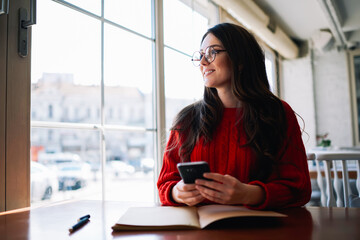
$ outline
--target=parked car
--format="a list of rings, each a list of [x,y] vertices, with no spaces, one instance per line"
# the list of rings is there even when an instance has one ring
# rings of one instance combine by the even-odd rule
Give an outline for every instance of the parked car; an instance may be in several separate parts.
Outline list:
[[[55,191],[57,191],[58,187],[58,181],[56,175],[56,173],[50,170],[45,166],[39,163],[32,161],[31,162],[31,187],[31,202],[44,200],[46,199],[50,199]]]
[[[141,161],[141,167],[142,171],[146,172],[144,173],[152,172],[154,168],[154,159],[152,158],[142,158]]]
[[[123,161],[119,160],[112,160],[108,162],[106,168],[107,166],[107,172],[113,173],[115,177],[118,177],[124,175],[130,175],[134,173],[135,173],[135,167],[130,165],[127,163]]]
[[[59,186],[59,190],[74,190],[85,187],[90,179],[92,175],[91,168],[90,164],[83,162],[69,162],[67,163],[57,164],[58,174]]]
[[[41,163],[47,166],[52,165],[60,164],[64,163],[81,162],[81,159],[79,155],[68,152],[57,152],[53,153],[40,153],[38,157],[39,161],[39,163]]]

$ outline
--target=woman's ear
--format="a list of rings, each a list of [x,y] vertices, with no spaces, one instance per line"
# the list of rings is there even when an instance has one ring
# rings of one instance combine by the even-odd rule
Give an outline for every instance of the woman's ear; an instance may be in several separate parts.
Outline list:
[[[238,67],[238,70],[240,73],[243,69],[243,65],[241,63]]]

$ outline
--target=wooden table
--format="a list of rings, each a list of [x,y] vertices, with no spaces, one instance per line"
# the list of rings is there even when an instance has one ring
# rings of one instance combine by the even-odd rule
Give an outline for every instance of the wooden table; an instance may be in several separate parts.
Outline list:
[[[113,232],[111,227],[129,206],[149,206],[153,204],[135,203],[88,201],[75,201],[44,207],[24,209],[19,211],[4,213],[0,213],[0,240],[20,239],[45,240],[68,239],[121,239],[144,240],[200,240],[219,239],[223,240],[240,239],[294,239],[360,239],[360,208],[334,208],[314,207],[286,209],[279,211],[288,215],[288,217],[272,220],[255,218],[230,222],[225,221],[205,230],[167,231]],[[73,234],[69,234],[68,228],[75,223],[77,218],[87,214],[91,214],[91,221]]]

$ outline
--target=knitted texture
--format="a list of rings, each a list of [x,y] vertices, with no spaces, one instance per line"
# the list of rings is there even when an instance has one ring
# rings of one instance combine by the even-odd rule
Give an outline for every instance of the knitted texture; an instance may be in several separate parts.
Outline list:
[[[239,113],[236,108],[225,108],[222,119],[219,125],[215,130],[212,141],[205,144],[201,138],[194,148],[190,157],[190,161],[205,161],[209,163],[211,172],[230,175],[244,183],[260,185],[265,191],[265,200],[261,205],[255,206],[246,206],[255,209],[271,209],[291,207],[304,205],[309,201],[311,193],[311,187],[305,149],[302,141],[300,128],[295,115],[291,108],[287,103],[283,102],[288,128],[286,134],[286,139],[277,155],[277,164],[276,169],[266,181],[251,181],[251,176],[254,176],[257,170],[256,159],[254,152],[248,147],[241,146],[246,143],[246,134],[241,130],[243,124],[239,119]],[[163,205],[183,205],[174,202],[171,196],[171,192],[173,187],[181,178],[176,167],[176,163],[180,162],[180,158],[178,154],[179,144],[174,149],[173,147],[179,140],[178,131],[171,131],[164,155],[162,168],[159,177],[157,185],[158,187],[160,200]],[[205,201],[205,204],[213,202]],[[240,123],[240,132],[238,126]]]

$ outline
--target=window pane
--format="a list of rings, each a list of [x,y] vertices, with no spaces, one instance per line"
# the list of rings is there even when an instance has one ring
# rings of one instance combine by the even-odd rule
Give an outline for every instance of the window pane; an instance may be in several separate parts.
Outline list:
[[[31,128],[31,202],[32,206],[50,202],[76,198],[79,199],[101,199],[101,187],[99,139],[99,131],[40,128]]]
[[[82,122],[100,122],[100,116],[98,113],[100,109],[100,101],[101,57],[100,53],[101,47],[100,22],[92,18],[56,3],[52,1],[40,1],[38,5],[38,23],[32,27],[32,100],[31,106],[32,112],[32,120],[41,121]]]
[[[200,71],[198,67],[194,67],[190,60],[190,57],[186,56],[168,48],[165,48],[164,54],[165,56],[165,87],[166,109],[166,129],[170,128],[173,120],[176,115],[181,109],[189,104],[194,102],[202,98],[204,89],[202,77]]]
[[[358,141],[360,141],[360,56],[354,56],[353,60],[354,64],[354,72],[355,80],[356,98],[357,114],[358,124],[358,134],[359,138]]]
[[[166,45],[170,46],[186,53],[190,55],[195,51],[199,50],[201,41],[203,34],[207,31],[208,27],[208,19],[197,12],[192,10],[189,6],[178,0],[173,0],[169,1],[164,1],[164,41]]]
[[[275,57],[274,53],[271,52],[267,50],[265,50],[265,64],[268,81],[269,81],[270,89],[274,94],[277,94],[277,89],[276,72],[276,66]]]
[[[105,132],[105,138],[107,142],[106,147],[106,195],[105,193],[106,200],[117,201],[130,201],[153,202],[154,200],[154,145],[154,133],[148,133],[122,132],[110,131]]]
[[[118,28],[105,24],[105,65],[104,69],[105,89],[105,122],[108,124],[116,124],[138,126],[152,128],[153,124],[152,105],[152,89],[153,83],[152,48],[153,42],[135,35]]]
[[[68,2],[78,7],[83,8],[83,9],[100,16],[101,14],[101,0],[68,0],[63,2]]]
[[[151,37],[151,21],[152,23],[151,14],[151,0],[133,0],[129,1],[109,0],[105,0],[105,18],[118,24],[149,37]]]

